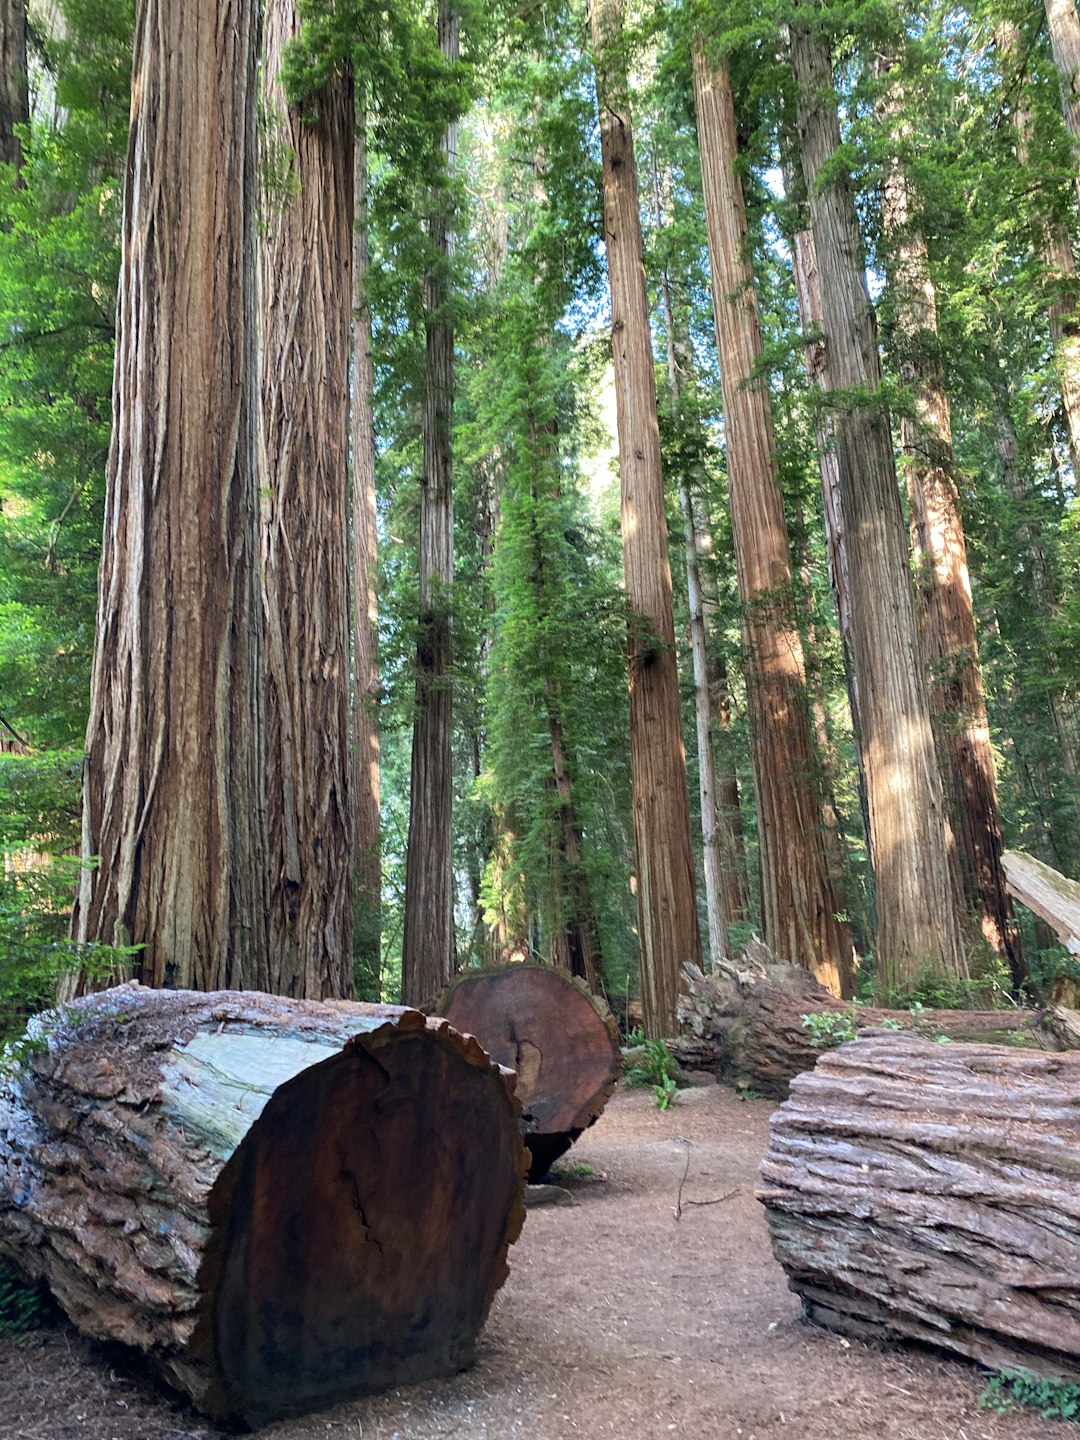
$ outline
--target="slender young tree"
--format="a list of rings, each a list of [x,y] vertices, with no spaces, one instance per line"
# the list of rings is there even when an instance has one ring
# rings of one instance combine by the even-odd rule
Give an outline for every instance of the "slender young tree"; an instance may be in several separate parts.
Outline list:
[[[27,73],[27,13],[26,0],[0,0],[0,163],[13,166],[17,173],[21,168],[23,156],[21,143],[14,127],[26,124],[29,118],[29,93]]]
[[[765,381],[757,373],[763,351],[753,274],[746,255],[747,225],[738,156],[735,114],[727,65],[698,38],[693,50],[693,77],[712,278],[714,315],[720,356],[732,521],[747,660],[747,692],[759,827],[763,918],[766,942],[778,954],[810,971],[835,994],[852,994],[854,981],[850,938],[838,916],[824,841],[821,795],[810,718],[802,643],[795,613],[791,556],[777,467],[771,409]]]
[[[621,0],[593,0],[591,23],[600,123],[604,194],[604,232],[611,300],[625,578],[630,618],[629,644],[631,757],[643,1006],[646,1031],[653,1037],[672,1033],[683,963],[701,963],[679,694],[663,480],[630,106],[623,45]]]
[[[943,793],[934,748],[925,676],[920,660],[904,521],[900,504],[888,412],[882,393],[875,320],[866,288],[861,237],[850,187],[836,163],[841,139],[829,48],[819,27],[820,8],[813,0],[799,0],[790,34],[791,61],[796,83],[799,139],[821,280],[822,307],[850,582],[853,658],[859,686],[862,749],[876,905],[878,978],[884,991],[901,991],[913,985],[924,964],[951,976],[966,970]]]
[[[911,392],[914,413],[901,414],[900,431],[910,506],[910,533],[916,572],[919,630],[927,669],[934,734],[967,908],[976,915],[984,940],[999,955],[1008,959],[1017,984],[1024,978],[1002,865],[1003,840],[963,526],[955,477],[950,405],[939,355],[936,292],[921,224],[919,199],[912,188],[902,155],[896,150],[888,161],[882,193],[882,226],[899,374]],[[878,105],[884,133],[903,146],[910,142],[900,52],[880,56],[877,73],[884,83]]]
[[[142,945],[137,974],[150,986],[266,989],[269,979],[264,722],[256,472],[255,247],[257,5],[251,0],[140,0],[137,10],[110,457],[96,643],[86,744],[82,850],[100,861],[84,873],[73,922],[75,938]]]
[[[356,921],[355,953],[370,988],[377,992],[381,970],[381,763],[379,716],[376,466],[371,306],[368,291],[370,256],[368,201],[368,118],[362,95],[356,97],[355,172],[355,224],[353,254],[353,283],[354,301],[352,415],[353,655],[353,710]]]
[[[346,997],[352,995],[352,822],[349,771],[348,524],[348,373],[352,287],[354,114],[351,78],[344,68],[302,105],[287,103],[281,78],[282,54],[301,29],[295,0],[268,0],[265,17],[263,79],[266,122],[288,167],[280,200],[268,199],[260,249],[262,316],[262,437],[260,491],[263,497],[262,571],[267,673],[267,808],[270,848],[271,990],[301,998]]]
[[[420,501],[419,590],[420,615],[417,654],[416,707],[413,735],[402,969],[402,996],[405,1003],[422,1003],[436,996],[447,984],[454,970],[452,827],[453,778],[451,589],[453,578],[453,439],[454,339],[448,270],[453,247],[450,187],[446,182],[434,192],[427,225],[431,259],[423,286],[426,321],[425,388],[423,404],[423,468]],[[451,0],[440,0],[437,20],[439,49],[449,63],[459,59],[460,17]],[[448,183],[456,164],[457,122],[447,124],[440,143]]]

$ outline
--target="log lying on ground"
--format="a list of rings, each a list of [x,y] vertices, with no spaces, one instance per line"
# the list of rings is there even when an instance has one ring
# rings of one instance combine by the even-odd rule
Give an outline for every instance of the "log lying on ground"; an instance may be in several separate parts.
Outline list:
[[[669,1044],[674,1056],[685,1068],[710,1070],[723,1079],[771,1098],[784,1099],[793,1076],[813,1067],[822,1052],[802,1020],[805,1014],[848,1011],[857,1030],[880,1029],[883,1022],[953,1040],[1008,1044],[1052,1051],[1080,1050],[1080,1015],[1061,1006],[1044,1012],[1021,1009],[987,1011],[923,1010],[916,1019],[909,1010],[890,1010],[867,1006],[854,1007],[831,995],[806,970],[777,960],[760,941],[752,942],[740,963],[727,965],[722,973],[706,977],[697,967],[686,967],[687,991],[679,999],[679,1018],[685,1032]]]
[[[511,1081],[473,1041],[411,1009],[333,1002],[300,1002],[260,994],[164,992],[127,984],[77,1002],[37,1022],[41,1041],[0,1094],[0,1249],[29,1279],[43,1279],[80,1331],[142,1349],[157,1369],[216,1420],[254,1425],[364,1393],[454,1372],[472,1361],[477,1334],[506,1272],[506,1250],[521,1230],[524,1157]]]
[[[529,1179],[539,1179],[600,1114],[614,1087],[620,1064],[617,1028],[603,1001],[593,995],[581,982],[547,965],[527,963],[462,972],[450,985],[436,1008],[456,1029],[475,1036],[493,1059],[517,1072],[517,1095],[522,1107],[522,1135],[531,1155]]]
[[[991,1368],[1025,1368],[1054,1380],[1080,1380],[1080,1054],[1049,1054],[983,1045],[942,1045],[911,1036],[888,1035],[856,1040],[820,1058],[816,1069],[795,1079],[789,1100],[774,1114],[759,1196],[766,1208],[775,1254],[813,1321],[861,1338],[915,1340],[967,1356]]]

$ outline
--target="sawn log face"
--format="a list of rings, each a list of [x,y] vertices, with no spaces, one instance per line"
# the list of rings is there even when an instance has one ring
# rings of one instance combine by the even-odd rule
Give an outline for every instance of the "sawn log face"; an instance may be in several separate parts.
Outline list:
[[[1024,1367],[1055,1379],[1080,1379],[1080,1054],[1049,1054],[985,1045],[943,1045],[911,1036],[890,1035],[860,1039],[822,1056],[815,1070],[796,1077],[788,1101],[773,1115],[770,1147],[761,1167],[762,1190],[775,1255],[814,1321],[863,1338],[916,1340],[969,1357],[993,1368]]]
[[[213,1417],[254,1425],[365,1392],[453,1372],[471,1361],[478,1331],[506,1271],[506,1249],[520,1231],[523,1155],[512,1089],[476,1043],[412,1010],[233,993],[156,992],[132,984],[88,998],[45,1020],[44,1043],[0,1097],[0,1250],[29,1277],[44,1279],[83,1333],[141,1348],[159,1371]]]

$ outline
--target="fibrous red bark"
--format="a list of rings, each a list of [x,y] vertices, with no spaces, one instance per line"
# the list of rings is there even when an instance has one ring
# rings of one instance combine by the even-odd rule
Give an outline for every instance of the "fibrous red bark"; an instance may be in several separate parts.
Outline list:
[[[1057,1380],[1080,1381],[1080,1170],[1076,1158],[1080,1150],[1080,1054],[1052,1055],[987,1045],[940,1045],[917,1037],[888,1035],[858,1040],[826,1055],[793,1083],[790,1099],[773,1115],[770,1146],[762,1165],[762,1190],[775,1255],[812,1321],[863,1339],[920,1341],[976,1360],[989,1368],[1022,1368]]]
[[[155,1369],[215,1419],[254,1426],[363,1393],[451,1373],[471,1362],[477,1334],[506,1272],[507,1247],[520,1231],[523,1154],[512,1087],[475,1042],[411,1009],[291,1000],[259,994],[164,992],[126,984],[38,1020],[35,1041],[15,1079],[0,1091],[0,1250],[27,1278],[44,1280],[74,1323],[89,1336],[137,1347]]]

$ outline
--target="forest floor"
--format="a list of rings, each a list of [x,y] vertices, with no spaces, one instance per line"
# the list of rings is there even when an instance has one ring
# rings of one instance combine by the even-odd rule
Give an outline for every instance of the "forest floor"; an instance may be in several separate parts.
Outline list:
[[[453,1379],[388,1393],[264,1430],[266,1440],[581,1440],[612,1436],[626,1440],[865,1440],[1065,1440],[1070,1427],[1023,1412],[1000,1414],[979,1408],[982,1379],[977,1369],[913,1351],[888,1354],[808,1326],[771,1255],[762,1209],[754,1197],[759,1161],[767,1142],[770,1101],[746,1101],[713,1084],[681,1093],[677,1107],[659,1113],[649,1092],[618,1091],[602,1118],[563,1161],[564,1170],[591,1168],[564,1181],[575,1202],[531,1208],[522,1237],[511,1252],[511,1276],[495,1301],[474,1368]],[[188,1408],[159,1391],[130,1365],[58,1324],[20,1338],[0,1337],[0,1438],[15,1440],[209,1440],[218,1434]]]

